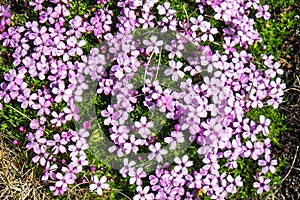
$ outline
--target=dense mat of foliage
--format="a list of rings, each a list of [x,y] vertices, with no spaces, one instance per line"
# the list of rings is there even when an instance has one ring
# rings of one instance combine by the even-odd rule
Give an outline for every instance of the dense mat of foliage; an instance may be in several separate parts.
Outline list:
[[[1,124],[2,130],[15,128],[15,143],[24,142],[31,153],[33,164],[39,166],[42,182],[59,198],[64,198],[69,191],[79,187],[90,190],[101,199],[116,199],[122,196],[129,196],[134,199],[207,199],[246,198],[266,195],[273,183],[277,183],[279,178],[275,173],[279,163],[272,155],[271,144],[277,142],[278,131],[283,130],[282,118],[276,111],[283,98],[285,86],[280,77],[283,72],[273,55],[263,53],[270,52],[270,46],[265,44],[257,28],[271,17],[267,6],[255,1],[218,1],[200,0],[184,2],[179,0],[169,2],[154,0],[99,1],[37,0],[31,2],[18,13],[12,12],[10,6],[0,6],[0,29],[1,53],[0,68],[4,75],[0,77],[0,114],[5,123]]]

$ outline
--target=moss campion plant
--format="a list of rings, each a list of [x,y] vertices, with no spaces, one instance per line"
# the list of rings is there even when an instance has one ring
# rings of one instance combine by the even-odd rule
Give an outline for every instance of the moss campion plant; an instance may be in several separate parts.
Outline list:
[[[257,19],[269,20],[268,5],[261,5],[258,0],[221,0],[171,1],[146,0],[102,1],[38,0],[30,2],[20,14],[13,13],[8,6],[0,6],[1,69],[4,75],[0,79],[0,109],[3,115],[9,108],[24,115],[27,121],[22,123],[22,138],[26,135],[27,143],[26,147],[32,154],[32,162],[41,169],[41,179],[56,196],[63,196],[75,187],[85,188],[103,198],[117,199],[121,189],[134,199],[175,199],[194,200],[202,198],[221,199],[243,197],[239,193],[255,191],[258,196],[270,191],[271,174],[276,173],[277,161],[270,150],[272,141],[271,120],[261,114],[256,121],[246,117],[248,112],[270,106],[276,109],[283,100],[285,85],[279,76],[284,73],[272,55],[252,53],[254,47],[264,43],[254,26]],[[92,100],[96,115],[88,118],[82,113],[93,112],[86,105],[88,100]],[[114,158],[122,164],[117,167],[108,164]],[[111,146],[102,141],[104,137],[109,139]]]

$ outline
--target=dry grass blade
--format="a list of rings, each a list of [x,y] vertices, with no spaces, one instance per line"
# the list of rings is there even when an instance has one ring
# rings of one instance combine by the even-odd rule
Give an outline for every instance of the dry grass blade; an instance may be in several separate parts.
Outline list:
[[[26,169],[25,166],[28,162],[22,158],[22,151],[20,147],[13,145],[9,138],[5,133],[1,133],[0,136],[0,199],[3,200],[37,200],[48,199],[47,196],[49,197],[45,192],[37,176],[34,168]]]
[[[297,146],[297,147],[294,158],[292,163],[292,167],[291,165],[290,169],[286,175],[282,180],[282,182],[287,178],[294,167],[294,166],[296,159],[299,148],[299,146]]]

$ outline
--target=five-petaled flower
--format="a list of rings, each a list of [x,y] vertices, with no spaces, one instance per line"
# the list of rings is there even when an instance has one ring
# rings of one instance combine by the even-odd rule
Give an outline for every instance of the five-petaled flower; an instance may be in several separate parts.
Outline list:
[[[166,76],[168,76],[172,75],[172,80],[174,81],[178,81],[178,77],[181,78],[182,78],[186,75],[185,74],[181,69],[183,65],[183,63],[179,61],[177,62],[174,61],[174,60],[170,60],[172,61],[169,61],[170,68],[166,69],[164,73],[165,73]]]
[[[158,40],[157,36],[154,35],[150,37],[150,41],[148,40],[143,40],[143,44],[147,46],[146,51],[148,54],[153,51],[154,53],[159,54],[160,50],[159,47],[163,45],[164,44],[163,40]]]
[[[138,128],[138,132],[140,133],[143,138],[147,138],[150,134],[150,129],[148,128],[152,128],[154,125],[154,123],[150,121],[148,123],[147,121],[147,117],[143,116],[142,117],[140,122],[136,121],[134,124],[136,128],[137,127]]]
[[[273,159],[275,160],[271,160],[271,156],[269,154],[265,154],[265,160],[260,160],[258,161],[258,165],[262,167],[262,173],[265,174],[269,172],[267,171],[273,172],[271,173],[275,173],[276,169],[275,167],[278,163],[277,160]]]
[[[106,190],[108,190],[110,187],[108,183],[106,183],[107,179],[107,177],[105,176],[103,176],[99,179],[96,175],[92,177],[93,184],[90,185],[89,188],[91,191],[97,190],[96,191],[99,196],[102,196],[103,194],[103,189]]]
[[[270,191],[270,188],[268,184],[269,183],[272,181],[269,179],[270,178],[266,179],[262,176],[261,175],[258,179],[259,182],[255,182],[253,183],[253,187],[258,189],[257,192],[257,194],[261,194],[265,189],[266,192]]]
[[[148,159],[151,160],[153,160],[155,157],[158,162],[162,162],[163,158],[162,155],[166,155],[168,151],[164,149],[161,149],[161,144],[157,142],[157,143],[154,144],[156,145],[150,145],[149,148],[152,153],[148,155]]]

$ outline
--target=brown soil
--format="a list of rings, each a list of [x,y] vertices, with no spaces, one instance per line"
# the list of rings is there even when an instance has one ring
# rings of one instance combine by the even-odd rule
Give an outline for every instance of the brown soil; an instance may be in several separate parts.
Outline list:
[[[292,52],[285,56],[285,58],[281,59],[282,66],[284,70],[284,79],[287,86],[286,93],[285,93],[287,100],[280,106],[280,110],[286,117],[286,124],[289,130],[281,135],[280,141],[281,147],[273,147],[273,152],[280,158],[286,159],[287,165],[279,172],[282,177],[282,184],[275,191],[273,199],[288,200],[300,200],[300,22],[298,25],[291,33],[283,47],[284,51],[288,49]],[[298,20],[300,20],[300,3],[299,3],[289,9],[295,9],[298,14]]]

